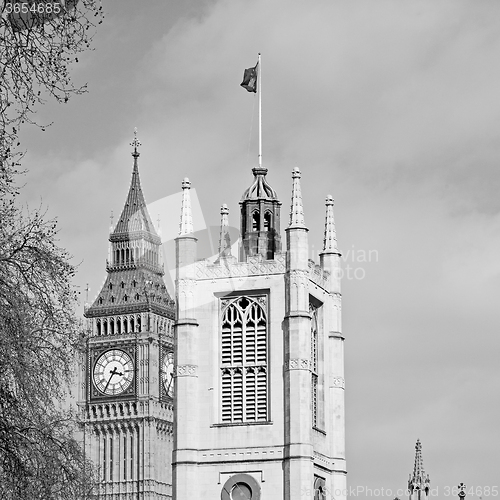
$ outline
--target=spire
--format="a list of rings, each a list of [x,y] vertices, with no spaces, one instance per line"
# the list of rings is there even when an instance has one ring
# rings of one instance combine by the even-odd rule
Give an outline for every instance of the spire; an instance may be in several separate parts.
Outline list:
[[[193,226],[191,206],[190,193],[191,183],[187,177],[182,180],[182,191],[181,220],[180,219],[179,234],[180,236],[189,235],[193,233]]]
[[[141,144],[137,137],[137,128],[134,131],[134,139],[130,144],[133,148],[132,154],[134,162],[131,182],[125,205],[113,231],[113,235],[127,234],[137,231],[145,231],[157,237],[154,225],[147,210],[146,203],[142,190],[140,180],[138,162],[139,155],[138,148]]]
[[[415,447],[415,460],[414,465],[413,474],[410,474],[408,485],[408,489],[412,495],[415,490],[420,491],[424,491],[428,496],[430,482],[429,477],[425,475],[425,471],[423,466],[422,451],[422,447],[421,443],[418,438]]]
[[[332,196],[328,195],[325,202],[326,208],[326,213],[324,234],[323,249],[322,253],[333,253],[338,254],[339,252],[337,244],[337,239],[334,218],[334,210],[333,212],[334,201]]]
[[[289,228],[305,228],[304,214],[300,183],[301,173],[299,169],[295,167],[292,172],[293,183],[292,192],[292,196],[290,216],[290,221]]]
[[[222,204],[220,212],[221,216],[221,225],[220,232],[219,245],[218,252],[219,256],[217,260],[231,256],[231,245],[230,236],[228,228],[228,220],[229,210],[226,204]]]

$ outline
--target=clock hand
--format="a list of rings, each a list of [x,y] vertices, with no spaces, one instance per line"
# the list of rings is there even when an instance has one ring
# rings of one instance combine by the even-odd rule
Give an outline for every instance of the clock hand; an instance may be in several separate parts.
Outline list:
[[[104,389],[104,391],[105,393],[113,376],[118,374],[119,375],[123,375],[122,373],[118,372],[116,367],[116,365],[110,373],[110,376],[106,385]]]
[[[173,377],[171,377],[167,388],[167,394],[171,393],[170,392],[170,388],[173,381]]]

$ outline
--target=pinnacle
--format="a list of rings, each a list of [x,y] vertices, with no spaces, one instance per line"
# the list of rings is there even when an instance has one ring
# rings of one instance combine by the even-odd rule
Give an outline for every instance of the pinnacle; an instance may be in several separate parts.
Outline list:
[[[192,234],[194,230],[193,227],[192,215],[190,193],[191,183],[187,177],[183,179],[181,186],[182,186],[182,191],[181,218],[179,229],[179,234],[180,236]]]
[[[328,195],[325,201],[326,211],[325,224],[323,246],[323,253],[339,253],[337,243],[337,239],[334,218],[334,210],[333,212],[334,201],[332,196]]]
[[[290,221],[289,228],[305,228],[303,205],[300,182],[301,174],[300,170],[296,166],[292,172],[293,185],[292,186],[292,195],[290,217]]]

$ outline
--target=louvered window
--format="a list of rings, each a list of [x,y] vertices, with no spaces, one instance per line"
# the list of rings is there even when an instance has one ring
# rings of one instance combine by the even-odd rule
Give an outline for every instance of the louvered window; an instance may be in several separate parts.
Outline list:
[[[267,337],[267,303],[265,295],[257,297],[240,297],[233,300],[224,299],[222,306],[221,355],[221,383],[222,423],[268,421],[268,380]]]
[[[311,403],[312,411],[312,424],[315,428],[318,424],[318,309],[311,304],[310,303],[311,325],[311,395],[312,399]]]

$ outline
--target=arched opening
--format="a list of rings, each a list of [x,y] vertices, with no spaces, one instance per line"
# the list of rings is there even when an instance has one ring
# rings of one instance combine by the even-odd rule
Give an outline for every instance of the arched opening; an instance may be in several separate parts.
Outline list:
[[[116,326],[117,334],[121,334],[121,318],[118,318],[116,322]]]
[[[137,316],[137,331],[140,332],[141,332],[142,328],[141,330],[141,316],[139,316],[141,315]]]
[[[124,318],[123,325],[123,333],[126,334],[128,333],[128,318]]]
[[[252,215],[252,231],[260,231],[260,215],[258,211],[254,211]]]
[[[100,336],[101,334],[101,322],[98,320],[96,324],[97,331],[97,335]]]
[[[131,325],[130,324],[131,328],[131,332],[134,332],[135,330],[135,322],[133,317],[130,321]]]
[[[128,264],[130,260],[129,252],[129,248],[126,248],[125,255],[126,263]]]
[[[103,325],[103,334],[106,335],[108,334],[107,327],[107,322],[108,321],[104,320]]]
[[[125,262],[125,254],[124,249],[121,249],[121,255],[120,253],[121,259],[120,258],[121,264],[124,264]]]
[[[110,335],[114,335],[114,320],[112,319],[110,319],[109,325]]]
[[[270,231],[271,229],[271,214],[270,212],[266,212],[264,216],[264,231]]]

